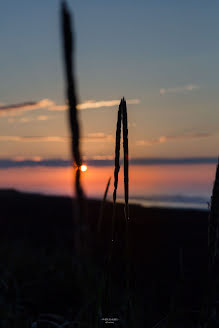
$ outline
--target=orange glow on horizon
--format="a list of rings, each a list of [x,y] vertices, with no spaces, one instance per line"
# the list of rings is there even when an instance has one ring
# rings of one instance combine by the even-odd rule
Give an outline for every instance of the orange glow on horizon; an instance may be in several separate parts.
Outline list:
[[[207,190],[211,195],[215,173],[215,165],[209,164],[207,165],[174,165],[152,166],[130,165],[129,183],[130,191],[130,196],[140,195],[144,196],[149,195],[162,194],[185,194],[194,192],[198,194],[201,191]],[[53,194],[67,195],[71,196],[74,192],[74,176],[72,173],[72,167],[40,167],[28,167],[0,169],[0,188],[14,188],[19,190],[48,193]],[[81,174],[81,179],[82,185],[87,196],[91,197],[98,196],[102,197],[109,177],[113,177],[114,171],[114,166],[100,167],[89,166],[89,170],[87,169],[86,174]],[[123,168],[121,168],[118,185],[118,195],[124,195],[124,187]],[[112,198],[113,190],[113,183],[110,184],[109,191],[109,199]]]

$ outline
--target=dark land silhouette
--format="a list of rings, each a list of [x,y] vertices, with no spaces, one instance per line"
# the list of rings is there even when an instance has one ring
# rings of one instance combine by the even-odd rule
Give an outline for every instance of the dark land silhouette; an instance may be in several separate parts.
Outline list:
[[[54,313],[66,316],[75,315],[84,304],[95,295],[95,288],[93,284],[90,291],[86,289],[83,298],[79,285],[75,283],[74,272],[73,226],[72,211],[72,199],[67,197],[47,196],[19,192],[12,190],[0,190],[1,213],[0,227],[1,272],[10,271],[20,285],[29,281],[35,281],[29,289],[22,289],[23,297],[32,298],[25,306],[25,311],[34,316],[44,313]],[[201,309],[204,297],[207,275],[207,263],[208,211],[159,208],[146,208],[135,205],[130,205],[130,235],[129,243],[131,286],[134,291],[138,317],[142,327],[146,324],[150,326],[154,324],[169,312],[171,301],[174,297],[174,304],[184,311],[183,318],[187,316],[192,320],[196,320],[196,312]],[[88,255],[90,263],[90,269],[94,268],[94,279],[100,280],[105,258],[108,254],[111,236],[111,225],[113,204],[106,201],[100,233],[97,232],[97,227],[101,201],[88,199],[87,204],[89,226],[91,231],[90,251]],[[125,231],[124,204],[117,204],[116,222],[115,226],[116,236],[111,269],[113,280],[116,286],[115,291],[115,307],[120,307],[116,303],[124,291],[124,257]]]

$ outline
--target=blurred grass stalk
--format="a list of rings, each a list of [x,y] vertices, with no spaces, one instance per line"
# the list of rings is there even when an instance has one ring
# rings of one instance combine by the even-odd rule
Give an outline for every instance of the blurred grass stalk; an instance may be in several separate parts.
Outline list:
[[[84,193],[81,184],[80,174],[81,174],[80,168],[82,164],[82,160],[80,150],[79,139],[80,141],[80,130],[77,109],[77,96],[75,80],[74,61],[74,40],[72,30],[71,19],[70,14],[66,5],[64,1],[62,3],[62,10],[61,14],[62,24],[62,35],[63,41],[64,59],[66,82],[66,92],[68,103],[68,115],[69,123],[71,134],[71,148],[73,163],[75,167],[75,186],[77,201],[74,208],[75,209],[74,218],[75,227],[74,228],[74,236],[75,250],[78,256],[81,252],[81,251],[85,246],[85,241],[82,234],[82,227],[86,227],[84,205]]]

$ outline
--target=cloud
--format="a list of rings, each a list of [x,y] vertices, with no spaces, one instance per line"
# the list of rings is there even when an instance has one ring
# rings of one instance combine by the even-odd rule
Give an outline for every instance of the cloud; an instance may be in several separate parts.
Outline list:
[[[89,160],[106,161],[110,161],[108,160],[112,161],[114,158],[114,156],[112,155],[96,155],[98,156],[93,156],[89,159],[86,160],[90,161]]]
[[[45,115],[41,115],[36,118],[36,119],[40,121],[45,121],[49,119],[49,117]]]
[[[51,116],[41,115],[35,118],[33,117],[28,117],[16,118],[12,117],[8,118],[8,122],[11,123],[19,122],[20,123],[28,123],[34,121],[45,121],[51,119]]]
[[[139,146],[151,146],[155,144],[165,143],[171,141],[182,141],[184,140],[206,138],[211,137],[215,134],[205,133],[195,133],[191,134],[191,133],[189,134],[180,135],[172,136],[162,136],[158,138],[147,139],[145,140],[140,140],[136,141],[136,145]]]
[[[73,165],[71,160],[59,158],[55,159],[44,159],[39,156],[35,156],[30,158],[24,158],[20,157],[9,159],[5,158],[0,159],[0,169],[17,167],[17,168],[26,166],[33,167],[39,166],[46,167],[69,167]],[[170,158],[148,158],[142,157],[144,158],[130,158],[130,165],[194,165],[211,164],[216,165],[219,159],[215,157],[200,157]],[[111,158],[87,158],[84,162],[89,166],[100,167],[104,167],[109,166],[113,167],[114,163],[114,159],[110,157]]]
[[[160,95],[164,95],[170,93],[175,94],[179,93],[183,93],[187,91],[190,92],[194,90],[196,90],[200,89],[200,86],[193,84],[189,84],[181,87],[165,88],[161,88],[160,91]]]
[[[110,107],[117,106],[120,104],[120,100],[105,100],[97,101],[93,100],[89,100],[77,105],[77,109],[81,110],[88,109],[94,109],[106,107]],[[66,105],[57,105],[49,107],[49,110],[58,111],[62,111],[67,109],[69,107]],[[128,101],[127,99],[127,104],[139,104],[141,100],[137,99],[129,99]]]
[[[128,126],[129,128],[136,127],[136,123],[134,122],[128,122]]]
[[[40,156],[34,156],[29,158],[21,157],[23,156],[18,156],[13,158],[12,157],[12,161],[18,162],[22,162],[20,163],[27,161],[36,162],[40,162],[44,159]]]
[[[20,115],[22,111],[23,112],[26,111],[30,111],[42,108],[48,108],[55,105],[55,104],[52,100],[45,98],[47,99],[43,99],[37,102],[26,102],[15,104],[5,105],[1,105],[0,108],[0,116],[13,116]]]
[[[87,137],[83,137],[82,140],[84,142],[114,142],[114,138],[111,134],[107,134],[100,132],[96,133],[92,133],[88,134],[88,136]]]
[[[64,142],[68,140],[69,138],[69,137],[51,136],[0,136],[0,141],[4,141],[21,142]]]
[[[69,107],[66,105],[57,105],[53,100],[46,98],[36,102],[25,102],[16,104],[6,105],[0,105],[0,116],[17,116],[22,114],[22,112],[26,111],[30,111],[43,108],[47,109],[51,111],[63,111],[67,109]],[[89,100],[77,105],[78,110],[91,109],[95,109],[105,107],[109,107],[118,106],[120,102],[120,100],[100,100],[102,101]],[[139,104],[141,100],[137,99],[128,99],[126,104]]]
[[[163,143],[174,141],[179,141],[197,139],[206,138],[214,136],[214,134],[208,133],[191,133],[189,134],[180,135],[172,136],[161,136],[157,138],[147,139],[141,140],[137,140],[136,143],[137,146],[150,146]],[[70,136],[0,136],[0,141],[24,142],[65,142],[70,141]],[[111,143],[115,141],[114,136],[110,134],[106,134],[102,132],[97,132],[95,133],[90,133],[86,136],[80,138],[81,142],[92,143],[109,142]]]
[[[65,142],[70,141],[70,137],[66,136],[0,136],[0,142],[2,141],[21,142]],[[97,133],[91,133],[84,137],[81,137],[81,142],[91,142],[95,143],[104,142],[114,142],[114,138],[113,136],[109,134],[105,134],[101,132]]]
[[[10,117],[9,119],[8,117],[8,123],[18,123],[16,122],[23,123],[28,123],[35,120],[34,119],[34,118],[29,117],[25,117],[19,118]]]
[[[34,118],[27,117],[23,117],[18,120],[18,121],[22,123],[27,123],[34,120],[32,119]]]

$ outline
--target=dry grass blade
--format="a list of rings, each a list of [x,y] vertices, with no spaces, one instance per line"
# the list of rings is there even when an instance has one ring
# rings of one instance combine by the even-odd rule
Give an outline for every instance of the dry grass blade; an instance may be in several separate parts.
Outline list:
[[[75,177],[75,184],[77,199],[78,201],[75,218],[75,223],[81,225],[84,218],[84,195],[80,180],[80,167],[82,163],[79,144],[80,133],[78,117],[77,108],[76,109],[77,102],[76,89],[74,75],[74,41],[72,32],[71,19],[70,14],[64,1],[62,4],[62,11],[61,15],[62,21],[62,34],[63,38],[64,58],[66,81],[66,92],[68,101],[69,111],[68,109],[69,124],[71,132],[71,150],[74,164],[76,168]],[[75,243],[77,244],[76,248],[81,248],[81,236],[79,237],[81,233],[79,231],[79,236],[77,232],[75,238]]]
[[[98,232],[100,232],[101,225],[103,217],[104,209],[105,204],[108,192],[109,187],[110,185],[111,177],[110,177],[106,186],[106,187],[103,199],[101,203],[100,213],[98,223]]]

